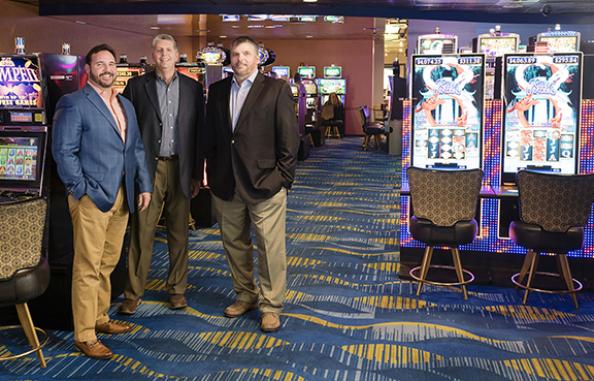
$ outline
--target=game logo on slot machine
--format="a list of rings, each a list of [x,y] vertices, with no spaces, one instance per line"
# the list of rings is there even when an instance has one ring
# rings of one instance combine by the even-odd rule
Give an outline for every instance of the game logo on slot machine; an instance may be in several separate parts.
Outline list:
[[[468,169],[481,168],[483,104],[484,54],[465,54],[459,55],[413,56],[412,109],[412,166],[426,168],[451,168]]]
[[[515,173],[521,169],[529,169],[566,174],[573,174],[577,173],[579,147],[578,143],[581,97],[582,53],[561,53],[547,55],[523,54],[505,55],[504,60],[504,110],[502,160],[502,183],[515,183]]]
[[[476,52],[485,54],[486,58],[485,67],[485,99],[500,99],[501,85],[500,77],[501,63],[499,58],[506,54],[517,53],[520,45],[520,35],[513,33],[505,33],[500,31],[500,26],[488,33],[482,34],[477,37],[474,42]]]
[[[27,56],[22,55],[16,56],[0,56],[0,123],[14,124],[31,123],[45,123],[44,96],[42,88],[42,75],[40,65],[39,57],[35,55]]]

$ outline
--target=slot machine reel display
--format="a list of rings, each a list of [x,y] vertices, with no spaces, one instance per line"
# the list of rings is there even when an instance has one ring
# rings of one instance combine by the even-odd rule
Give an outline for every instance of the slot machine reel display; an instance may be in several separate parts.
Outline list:
[[[425,56],[413,56],[413,95],[414,103],[412,107],[412,165],[425,168],[442,167],[451,167],[464,169],[481,168],[481,162],[483,102],[484,55]]]

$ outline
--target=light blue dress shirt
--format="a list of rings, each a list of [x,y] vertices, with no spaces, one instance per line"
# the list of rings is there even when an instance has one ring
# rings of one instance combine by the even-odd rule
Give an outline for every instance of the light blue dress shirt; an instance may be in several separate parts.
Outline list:
[[[234,76],[232,81],[230,97],[230,102],[229,107],[232,123],[232,130],[234,131],[240,114],[244,103],[248,95],[254,81],[258,73],[258,70],[255,70],[248,78],[243,81],[241,85],[238,84]]]

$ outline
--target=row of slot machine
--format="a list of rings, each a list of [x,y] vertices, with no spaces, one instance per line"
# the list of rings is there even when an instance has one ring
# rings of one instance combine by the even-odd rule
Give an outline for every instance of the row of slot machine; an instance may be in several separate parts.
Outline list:
[[[332,93],[336,93],[343,106],[345,103],[347,92],[347,81],[343,77],[343,71],[341,66],[332,65],[323,67],[323,77],[317,77],[317,70],[316,66],[301,66],[297,67],[297,71],[305,88],[306,96],[306,109],[314,111],[310,115],[314,115],[329,98]],[[272,71],[276,73],[277,78],[285,79],[291,83],[291,87],[295,98],[299,97],[297,84],[291,80],[290,66],[273,66]]]
[[[591,70],[594,60],[580,51],[580,36],[578,32],[556,30],[542,33],[530,39],[528,46],[522,50],[519,34],[503,32],[498,28],[473,40],[474,50],[458,53],[457,36],[438,33],[418,37],[418,54],[413,55],[410,76],[410,99],[406,101],[403,134],[402,182],[400,240],[402,260],[417,258],[422,245],[411,238],[408,225],[411,210],[406,169],[410,166],[439,169],[461,169],[482,168],[484,174],[479,209],[475,218],[479,224],[479,234],[474,242],[461,248],[465,252],[525,254],[525,250],[515,245],[509,236],[509,224],[518,217],[515,177],[518,170],[527,169],[562,174],[590,173],[594,171],[592,136],[594,132],[594,99],[583,99],[583,94],[590,96],[594,90],[594,82],[581,80],[584,69]],[[569,254],[574,257],[592,258],[594,247],[594,220],[590,220],[583,249]]]

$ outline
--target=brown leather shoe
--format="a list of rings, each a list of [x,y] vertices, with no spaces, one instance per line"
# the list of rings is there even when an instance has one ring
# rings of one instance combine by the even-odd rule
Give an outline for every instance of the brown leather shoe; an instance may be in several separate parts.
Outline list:
[[[118,310],[119,315],[120,314],[127,315],[133,315],[136,311],[137,307],[141,304],[141,299],[125,299],[120,306]]]
[[[111,320],[105,323],[97,324],[95,328],[97,332],[101,333],[110,334],[120,334],[130,332],[132,329],[132,327],[122,323],[114,321],[115,320]]]
[[[181,309],[187,307],[187,301],[184,295],[182,294],[172,294],[169,299],[169,308],[174,310]]]
[[[256,303],[248,303],[243,301],[237,300],[232,304],[226,307],[224,311],[224,316],[231,318],[235,318],[243,315],[256,307]]]
[[[279,314],[272,312],[265,312],[262,314],[260,327],[262,332],[270,333],[278,331],[281,327]]]
[[[92,342],[83,342],[75,341],[74,346],[80,351],[90,358],[99,359],[108,359],[113,356],[113,352],[106,346],[98,340]]]

